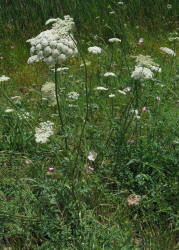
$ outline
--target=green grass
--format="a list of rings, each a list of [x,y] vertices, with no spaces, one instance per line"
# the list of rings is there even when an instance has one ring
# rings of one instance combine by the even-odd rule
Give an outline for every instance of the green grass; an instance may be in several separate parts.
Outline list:
[[[169,11],[167,7],[168,1],[156,1],[155,6],[149,1],[140,1],[129,1],[126,5],[117,7],[117,1],[94,1],[74,1],[73,6],[69,0],[60,6],[54,1],[30,1],[26,3],[19,1],[20,5],[0,4],[2,30],[1,34],[0,55],[4,57],[0,62],[0,75],[10,76],[10,81],[0,83],[0,242],[0,248],[5,249],[64,249],[177,249],[178,217],[178,184],[179,146],[175,143],[179,140],[178,127],[179,118],[178,57],[178,43],[168,42],[168,34],[176,29],[177,1],[169,1],[174,7]],[[50,17],[61,16],[68,14],[75,18],[76,28],[75,37],[78,42],[79,54],[62,65],[70,68],[66,73],[58,73],[59,97],[64,125],[63,129],[58,116],[57,106],[51,107],[43,98],[41,87],[47,81],[54,81],[54,73],[43,63],[28,65],[29,47],[26,40],[46,29],[44,22]],[[154,80],[147,80],[142,84],[133,80],[131,76],[136,64],[133,55],[149,55],[162,69],[162,73],[154,73]],[[40,144],[35,142],[35,129],[41,121],[54,121],[54,134],[46,144]],[[127,200],[131,193],[139,194],[142,199],[137,206],[129,206]],[[87,53],[87,47],[96,45],[104,50],[98,56]],[[168,47],[175,50],[177,56],[173,57],[163,53],[159,47]],[[112,37],[120,37],[122,42],[114,46],[107,41]],[[97,152],[97,159],[91,163],[87,157],[91,151]],[[79,98],[75,100],[68,99],[68,93],[73,91],[79,93]],[[118,77],[104,78],[104,72],[113,71]],[[141,119],[134,119],[134,114],[129,111],[137,108]],[[124,95],[117,91],[131,86],[131,91]],[[86,69],[80,66],[84,60],[92,62]],[[95,169],[90,173],[86,171],[86,163]],[[95,90],[97,86],[107,87],[108,91]],[[21,102],[16,102],[10,97],[21,96]],[[137,43],[140,37],[144,37],[144,42],[140,47]],[[13,108],[15,112],[5,113],[6,108]],[[30,113],[29,118],[22,118],[26,111]],[[154,14],[156,18],[152,23],[150,19]],[[115,94],[115,98],[108,98],[111,93]],[[108,13],[115,10],[114,16]],[[27,8],[20,9],[24,3]],[[52,173],[48,168],[55,168]],[[134,139],[134,143],[130,143],[130,139]],[[141,111],[145,105],[146,111]],[[10,20],[7,29],[7,20]],[[160,96],[160,101],[155,98]]]

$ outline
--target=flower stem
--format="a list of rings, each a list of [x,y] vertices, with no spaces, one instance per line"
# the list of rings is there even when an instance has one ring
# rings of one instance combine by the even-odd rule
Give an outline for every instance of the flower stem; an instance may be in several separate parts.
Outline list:
[[[62,117],[60,105],[58,97],[58,84],[57,69],[57,63],[55,66],[55,93],[56,97],[57,105],[58,112],[61,124],[61,125],[63,132],[65,132],[64,125]],[[65,136],[65,139],[66,151],[68,147],[67,141],[67,138]]]

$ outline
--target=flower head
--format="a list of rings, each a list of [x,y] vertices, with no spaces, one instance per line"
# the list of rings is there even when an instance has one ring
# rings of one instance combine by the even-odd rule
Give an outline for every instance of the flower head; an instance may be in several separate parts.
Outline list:
[[[105,90],[105,91],[109,89],[101,86],[99,86],[94,89],[96,90]]]
[[[176,56],[176,54],[172,49],[165,47],[160,47],[160,51],[161,50],[166,53],[173,56]]]
[[[89,47],[88,50],[89,53],[96,54],[101,54],[102,50],[101,48],[97,46],[92,46],[94,47]]]
[[[31,47],[30,52],[31,56],[28,60],[28,63],[30,63],[42,61],[48,64],[49,65],[53,65],[61,63],[67,59],[68,58],[75,55],[78,51],[77,49],[75,39],[74,41],[72,32],[74,24],[73,19],[69,16],[64,16],[64,20],[60,19],[61,18],[53,19],[49,19],[46,23],[46,24],[53,23],[52,25],[52,29],[47,30],[42,32],[37,36],[34,38],[27,40],[31,45]]]
[[[130,195],[129,196],[127,199],[127,203],[129,206],[133,205],[137,206],[135,205],[138,205],[140,200],[142,199],[140,195],[137,195],[134,193]]]
[[[79,94],[76,92],[71,92],[69,93],[68,94],[68,98],[75,100],[78,100]]]
[[[0,78],[0,82],[7,81],[11,78],[4,76],[6,75],[2,75]]]
[[[108,76],[116,77],[116,74],[112,72],[106,72],[104,75],[104,77],[110,77]]]
[[[53,135],[54,131],[53,133],[53,127],[54,123],[50,121],[46,121],[48,122],[41,122],[39,128],[38,126],[35,130],[35,139],[37,143],[42,143],[42,144],[47,142],[49,137]]]
[[[152,79],[153,77],[153,72],[149,69],[145,67],[137,66],[136,66],[134,71],[132,73],[131,77],[135,79],[136,80]]]
[[[117,38],[116,38],[110,38],[108,41],[111,43],[118,42],[116,43],[121,42],[121,39]]]
[[[144,107],[146,106],[142,107],[142,112],[145,112],[146,111],[146,107]]]
[[[96,161],[95,160],[97,156],[97,152],[96,154],[94,151],[91,151],[88,156],[88,160],[92,161]]]
[[[143,43],[144,39],[145,38],[139,38],[138,43],[138,45],[141,45]]]
[[[51,81],[50,82],[46,82],[42,87],[41,90],[43,97],[44,98],[50,101],[49,104],[50,106],[54,106],[58,103],[56,102],[55,87],[55,83]]]

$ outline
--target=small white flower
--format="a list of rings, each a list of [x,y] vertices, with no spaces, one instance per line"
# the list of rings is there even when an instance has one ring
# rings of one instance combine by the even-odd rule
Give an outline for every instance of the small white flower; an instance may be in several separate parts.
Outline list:
[[[75,100],[78,100],[79,94],[76,92],[71,92],[69,93],[68,94],[68,98]]]
[[[6,109],[5,111],[6,113],[10,113],[14,111],[14,109]]]
[[[95,88],[95,90],[102,90],[107,91],[109,89],[101,86],[97,86],[99,87]]]
[[[118,90],[118,92],[124,95],[126,95],[126,92],[124,91]]]
[[[160,51],[161,50],[166,53],[173,56],[176,56],[176,54],[172,49],[165,47],[160,47]]]
[[[156,98],[159,102],[161,99],[158,95]]]
[[[172,8],[172,5],[171,4],[167,4],[167,8],[170,9]]]
[[[88,50],[89,53],[95,54],[99,54],[103,51],[102,50],[101,48],[97,46],[92,46],[94,47],[89,47]]]
[[[69,70],[69,68],[67,67],[59,67],[58,69],[57,67],[57,72],[59,72]],[[50,69],[53,71],[55,71],[55,69]]]
[[[6,75],[2,75],[0,78],[0,82],[7,81],[11,78],[4,76]]]
[[[112,72],[106,72],[104,75],[104,77],[110,77],[108,76],[116,77],[116,74]]]
[[[111,94],[110,93],[109,98],[111,98],[115,97],[115,94]]]
[[[91,151],[88,156],[88,160],[92,161],[96,161],[95,160],[97,156],[97,152],[96,154],[94,151]]]
[[[117,42],[121,42],[121,39],[117,38],[111,38],[108,40],[110,43]]]

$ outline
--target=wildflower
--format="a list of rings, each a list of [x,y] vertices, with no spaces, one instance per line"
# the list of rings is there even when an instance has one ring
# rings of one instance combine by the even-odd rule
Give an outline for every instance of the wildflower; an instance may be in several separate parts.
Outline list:
[[[86,170],[87,174],[89,174],[94,171],[94,167],[93,169],[90,165],[86,164],[84,165],[86,166],[84,166]]]
[[[129,139],[129,143],[132,144],[134,143],[134,139],[130,138],[132,139]]]
[[[39,128],[38,126],[35,130],[35,139],[37,143],[45,143],[47,142],[49,137],[53,135],[54,131],[53,133],[53,127],[54,123],[50,121],[46,121],[48,122],[41,122]]]
[[[146,111],[146,107],[144,107],[146,106],[142,107],[142,112],[145,112]]]
[[[50,82],[46,82],[42,87],[41,90],[43,97],[44,98],[45,98],[50,101],[49,105],[51,106],[55,106],[57,104],[56,100],[55,89],[55,83],[51,81]]]
[[[132,109],[131,112],[135,114],[134,117],[134,118],[139,119],[140,119],[140,116],[137,114],[139,113],[137,109],[135,110]]]
[[[52,167],[50,167],[47,169],[51,172],[55,171],[54,170],[54,168]]]
[[[9,47],[12,49],[14,49],[14,46],[12,45]]]
[[[117,42],[121,42],[121,39],[117,38],[111,38],[108,40],[110,43]]]
[[[115,97],[115,94],[111,94],[110,93],[109,98],[111,98]]]
[[[0,78],[0,82],[7,81],[11,78],[4,76],[6,75],[2,75]]]
[[[97,86],[99,87],[95,88],[95,90],[102,90],[107,91],[109,89],[101,86]]]
[[[25,119],[29,119],[31,115],[30,114],[29,112],[25,112],[22,114],[17,114],[20,120]]]
[[[132,195],[131,193],[127,199],[127,202],[129,206],[134,205],[138,205],[140,200],[141,200],[141,196],[140,195],[136,195],[134,192]]]
[[[136,80],[152,79],[153,77],[153,72],[149,69],[145,67],[137,66],[136,66],[134,71],[132,73],[131,77],[135,79]]]
[[[129,86],[127,87],[122,91],[126,92],[130,92],[131,91],[131,87]]]
[[[115,11],[113,11],[109,12],[110,15],[114,15],[115,13]]]
[[[167,4],[167,8],[170,9],[172,8],[172,5],[171,4]]]
[[[140,54],[136,56],[131,56],[137,59],[135,60],[138,67],[139,66],[144,66],[151,69],[152,70],[156,71],[161,72],[161,68],[159,68],[159,64],[155,63],[151,57],[152,56],[146,55],[145,56]]]
[[[57,72],[59,72],[69,70],[69,68],[67,67],[59,67],[58,69],[57,67]],[[55,71],[55,69],[50,69],[53,71]]]
[[[5,111],[6,113],[10,113],[14,111],[14,109],[6,109]]]
[[[68,93],[68,98],[75,100],[77,100],[79,96],[80,95],[76,92],[72,92]]]
[[[28,60],[28,63],[30,63],[42,61],[48,64],[49,65],[53,65],[64,62],[65,60],[71,56],[75,56],[76,55],[78,51],[76,46],[76,42],[74,41],[72,32],[74,24],[73,19],[69,16],[64,16],[64,20],[60,19],[61,18],[53,19],[49,19],[46,23],[46,24],[53,23],[52,25],[52,29],[41,32],[39,35],[34,38],[27,40],[31,45],[30,53],[31,55]]]
[[[118,92],[124,95],[126,95],[126,92],[124,91],[118,90]]]
[[[4,59],[2,58],[4,57],[0,56],[0,60]]]
[[[159,96],[156,97],[156,98],[159,102],[161,100]]]
[[[27,160],[25,160],[25,164],[28,165],[30,165],[30,162]]]
[[[176,56],[176,54],[172,49],[165,47],[160,47],[160,51],[161,50],[166,53],[173,56]]]
[[[91,151],[88,156],[88,160],[92,161],[96,161],[95,160],[97,156],[97,152],[96,154],[94,151]]]
[[[100,54],[102,51],[103,50],[99,47],[95,46],[91,47],[89,47],[88,50],[89,53],[96,54]]]
[[[139,38],[138,45],[141,45],[143,43],[144,39],[145,38]]]
[[[106,72],[104,75],[104,77],[110,77],[108,76],[116,77],[116,74],[112,72]]]

